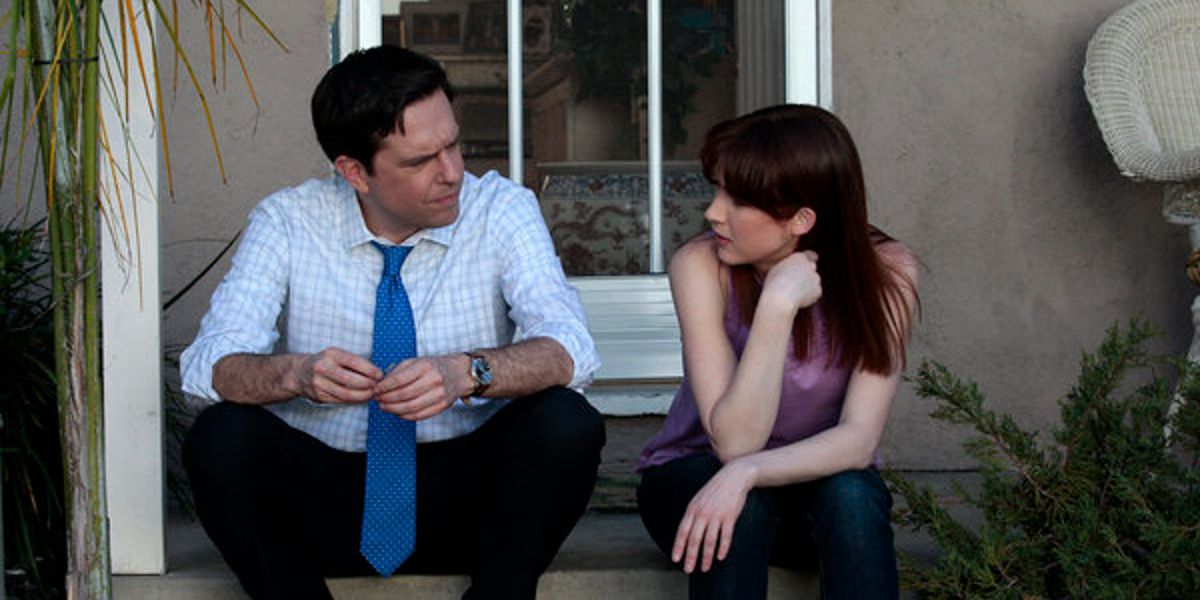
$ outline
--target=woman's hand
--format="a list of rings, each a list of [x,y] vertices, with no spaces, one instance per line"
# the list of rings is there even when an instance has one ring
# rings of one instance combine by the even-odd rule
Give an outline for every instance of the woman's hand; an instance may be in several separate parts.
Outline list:
[[[769,269],[763,285],[762,297],[780,306],[786,307],[793,312],[812,305],[820,299],[822,294],[821,279],[817,269],[817,253],[810,251],[794,252]]]
[[[726,463],[691,500],[680,523],[672,550],[671,560],[678,563],[683,559],[683,570],[690,575],[694,570],[699,559],[701,572],[707,572],[711,567],[714,559],[723,560],[729,552],[736,522],[744,506],[747,494],[754,488],[756,469],[743,459]]]

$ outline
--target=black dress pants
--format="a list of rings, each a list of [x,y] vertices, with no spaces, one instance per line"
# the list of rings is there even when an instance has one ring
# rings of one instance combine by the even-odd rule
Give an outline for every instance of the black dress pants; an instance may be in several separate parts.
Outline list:
[[[451,440],[417,445],[417,532],[415,552],[396,573],[467,573],[472,580],[464,599],[534,599],[538,580],[581,515],[593,489],[605,435],[602,417],[580,395],[566,388],[555,388],[509,403],[474,433]],[[366,463],[365,453],[339,451],[290,426],[264,408],[224,402],[209,407],[198,417],[184,444],[184,460],[203,527],[249,594],[256,599],[331,599],[323,578],[375,573],[359,552]]]

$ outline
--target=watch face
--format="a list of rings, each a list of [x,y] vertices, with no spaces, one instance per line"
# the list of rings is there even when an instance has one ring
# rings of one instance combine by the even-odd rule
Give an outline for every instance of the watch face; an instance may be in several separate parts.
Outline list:
[[[485,358],[479,357],[473,357],[471,365],[471,370],[472,376],[478,384],[486,386],[492,384],[493,376],[490,367]]]

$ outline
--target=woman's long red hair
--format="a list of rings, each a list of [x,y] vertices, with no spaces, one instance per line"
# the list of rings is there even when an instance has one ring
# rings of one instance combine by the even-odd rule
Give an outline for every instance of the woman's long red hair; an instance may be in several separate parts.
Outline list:
[[[832,365],[864,368],[868,372],[886,374],[903,367],[905,360],[905,339],[911,308],[903,289],[910,289],[916,299],[912,281],[903,273],[880,260],[874,246],[892,239],[868,224],[861,161],[849,133],[837,117],[818,106],[786,105],[763,109],[719,124],[708,132],[700,157],[708,181],[719,184],[738,204],[757,208],[778,219],[788,219],[804,206],[816,212],[815,226],[799,240],[796,251],[813,250],[818,254],[818,270],[822,283],[821,310],[826,324],[828,353]],[[731,267],[731,281],[743,323],[751,323],[762,285],[750,264]],[[793,325],[794,352],[799,359],[808,357],[813,336],[812,309],[800,310]]]

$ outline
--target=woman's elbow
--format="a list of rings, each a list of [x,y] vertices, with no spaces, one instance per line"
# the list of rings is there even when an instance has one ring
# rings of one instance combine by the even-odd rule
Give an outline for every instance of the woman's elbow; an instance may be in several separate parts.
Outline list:
[[[745,456],[749,452],[738,452],[725,450],[715,447],[713,449],[715,455],[722,464],[726,464],[742,456]]]
[[[855,452],[849,455],[850,459],[849,469],[854,470],[863,470],[875,465],[875,454],[874,450],[865,452]]]
[[[754,443],[754,441],[739,440],[721,444],[713,440],[709,441],[717,458],[722,464],[726,464],[741,457],[756,453],[764,449],[765,445],[765,440],[761,443]]]
[[[878,445],[877,440],[869,441],[864,440],[849,445],[840,453],[845,461],[844,466],[849,470],[861,470],[875,465],[876,453]]]

